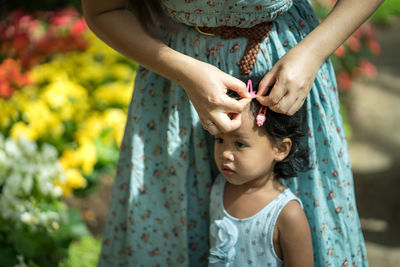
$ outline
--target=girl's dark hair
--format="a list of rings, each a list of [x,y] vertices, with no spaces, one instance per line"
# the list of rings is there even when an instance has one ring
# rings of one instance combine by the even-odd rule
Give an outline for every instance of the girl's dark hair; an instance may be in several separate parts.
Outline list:
[[[161,0],[128,0],[135,14],[138,18],[142,25],[150,35],[158,39],[162,39],[162,32],[157,25],[161,25],[165,28],[169,30],[176,30],[176,25],[171,18],[167,16],[161,5]]]
[[[304,104],[294,115],[290,116],[275,112],[267,108],[265,123],[260,128],[264,130],[271,137],[273,141],[280,141],[286,138],[290,138],[292,142],[292,147],[287,157],[283,160],[275,164],[274,173],[277,178],[290,178],[296,176],[298,172],[302,172],[310,170],[308,148],[303,146],[305,145],[300,142],[306,133],[306,108]],[[261,105],[256,99],[252,99],[250,109],[254,118],[254,123],[255,127],[259,128],[256,124],[256,116],[258,115]],[[262,77],[251,77],[253,88],[257,93],[259,83]],[[228,95],[237,99],[241,97],[235,92],[229,90]],[[248,79],[241,79],[247,84]]]

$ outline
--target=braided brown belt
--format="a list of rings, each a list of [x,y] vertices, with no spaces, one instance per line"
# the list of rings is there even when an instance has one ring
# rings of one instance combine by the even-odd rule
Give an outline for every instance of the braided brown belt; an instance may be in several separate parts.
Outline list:
[[[239,62],[240,73],[246,75],[250,74],[255,65],[256,59],[261,43],[263,39],[268,37],[269,33],[273,26],[272,22],[264,22],[254,26],[250,28],[243,28],[227,26],[211,27],[201,26],[203,27],[195,27],[198,32],[205,35],[210,35],[212,36],[217,35],[224,39],[243,37],[249,38],[247,44],[244,54],[242,58]]]

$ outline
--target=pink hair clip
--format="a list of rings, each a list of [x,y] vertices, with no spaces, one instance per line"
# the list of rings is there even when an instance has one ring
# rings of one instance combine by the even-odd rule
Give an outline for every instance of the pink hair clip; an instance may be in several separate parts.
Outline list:
[[[266,115],[267,107],[263,106],[261,106],[258,114],[256,117],[256,122],[257,126],[262,126],[264,123],[266,119]],[[264,112],[261,111],[264,109]]]
[[[256,92],[254,91],[253,90],[252,83],[250,79],[249,78],[247,85],[247,91],[249,91],[251,98],[252,99],[257,98]]]
[[[262,126],[264,123],[266,119],[266,115],[267,107],[263,106],[261,106],[257,116],[256,117],[256,122],[257,126]],[[249,92],[252,99],[257,98],[256,92],[253,89],[251,80],[249,78],[247,85],[247,89]],[[264,112],[263,110],[264,108]]]

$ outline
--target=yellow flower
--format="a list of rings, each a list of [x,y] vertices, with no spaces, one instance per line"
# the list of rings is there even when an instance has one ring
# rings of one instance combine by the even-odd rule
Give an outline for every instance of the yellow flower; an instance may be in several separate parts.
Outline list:
[[[48,125],[49,121],[51,121],[54,114],[52,114],[48,107],[44,102],[39,99],[40,100],[38,100],[34,102],[30,102],[25,106],[21,107],[23,108],[23,114],[25,118],[29,125],[38,137],[46,133],[48,129]]]
[[[131,98],[132,93],[133,83],[114,82],[98,87],[94,93],[94,99],[101,104],[105,105],[120,104],[118,105],[128,106]]]
[[[64,170],[67,170],[73,168],[78,168],[80,164],[79,158],[74,150],[69,149],[65,149],[67,150],[64,150],[60,158],[59,159]]]
[[[48,63],[42,64],[41,64],[32,69],[29,73],[36,85],[37,84],[41,84],[51,82],[58,79],[67,77],[67,74],[64,69],[60,61],[56,60],[54,60]]]
[[[60,187],[62,191],[62,194],[65,196],[70,196],[72,193],[72,188],[68,187],[66,183],[58,181],[59,180],[55,180],[54,183],[54,185]]]
[[[0,128],[8,128],[12,121],[16,119],[18,116],[18,110],[16,109],[14,104],[12,100],[10,100],[0,99]]]
[[[77,169],[69,169],[65,171],[66,179],[66,186],[72,189],[75,189],[84,188],[87,186],[87,182],[86,180]]]
[[[38,139],[38,135],[36,131],[27,125],[23,122],[19,121],[20,122],[15,123],[11,129],[10,134],[10,135],[14,140],[18,140],[18,137],[22,136],[25,137],[25,138],[33,141]]]
[[[124,130],[126,121],[126,113],[119,109],[107,109],[104,113],[104,121],[106,125],[110,127],[113,131],[114,137],[114,142],[119,146],[122,140]]]
[[[103,119],[98,112],[94,112],[88,116],[79,126],[79,128],[76,133],[75,135],[77,139],[77,140],[94,139],[100,135],[104,128],[104,124]]]
[[[63,78],[55,81],[47,86],[46,87],[42,95],[42,99],[48,104],[51,109],[59,113],[62,120],[70,120],[74,119],[76,121],[83,119],[85,111],[89,109],[89,105],[87,102],[87,91],[81,86],[73,82],[68,79]]]
[[[80,147],[77,149],[76,153],[78,156],[80,163],[81,168],[83,172],[85,175],[89,175],[93,170],[95,163],[96,165],[97,159],[97,152],[94,143],[90,140],[87,139],[82,142]]]
[[[132,80],[134,72],[132,68],[125,64],[117,63],[115,65],[114,63],[110,69],[110,73],[114,79],[125,81],[123,80]]]

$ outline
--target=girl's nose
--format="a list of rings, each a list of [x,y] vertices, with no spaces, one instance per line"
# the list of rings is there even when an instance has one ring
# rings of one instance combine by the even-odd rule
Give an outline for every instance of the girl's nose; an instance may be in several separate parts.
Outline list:
[[[233,154],[229,149],[225,149],[222,154],[223,158],[230,161],[233,161]]]

